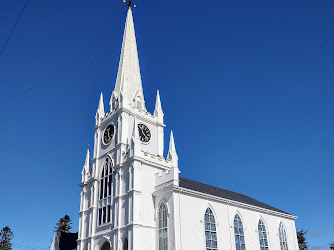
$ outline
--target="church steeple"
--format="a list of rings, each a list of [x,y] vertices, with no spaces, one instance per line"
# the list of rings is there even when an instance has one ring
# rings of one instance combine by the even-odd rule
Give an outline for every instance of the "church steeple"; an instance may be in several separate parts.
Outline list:
[[[146,110],[143,92],[140,70],[137,47],[131,6],[128,9],[125,27],[124,31],[123,38],[121,53],[118,70],[114,92],[114,96],[120,97],[121,91],[123,96],[127,98],[126,102],[131,106],[141,109]],[[126,83],[123,87],[122,85]]]

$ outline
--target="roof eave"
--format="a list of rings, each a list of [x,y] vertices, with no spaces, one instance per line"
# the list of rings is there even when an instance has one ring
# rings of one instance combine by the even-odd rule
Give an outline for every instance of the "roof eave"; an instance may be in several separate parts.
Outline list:
[[[244,208],[250,209],[255,211],[264,213],[277,216],[283,217],[288,219],[292,219],[294,220],[298,218],[299,217],[286,213],[284,213],[264,208],[255,206],[248,204],[224,198],[218,196],[212,195],[197,191],[182,187],[178,186],[173,186],[173,190],[178,192],[203,198],[208,199],[214,200],[223,203],[238,206]]]

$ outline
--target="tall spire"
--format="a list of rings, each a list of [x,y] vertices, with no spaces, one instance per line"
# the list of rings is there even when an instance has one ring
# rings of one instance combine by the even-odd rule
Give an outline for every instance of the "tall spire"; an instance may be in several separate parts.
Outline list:
[[[138,101],[142,104],[144,104],[144,100],[142,84],[140,70],[137,47],[134,26],[132,12],[130,6],[128,9],[125,27],[124,31],[123,38],[121,53],[118,70],[115,87],[115,92],[120,96],[121,90],[127,98],[129,104],[134,107],[138,107],[138,103],[135,101]],[[121,86],[126,82],[126,86]]]

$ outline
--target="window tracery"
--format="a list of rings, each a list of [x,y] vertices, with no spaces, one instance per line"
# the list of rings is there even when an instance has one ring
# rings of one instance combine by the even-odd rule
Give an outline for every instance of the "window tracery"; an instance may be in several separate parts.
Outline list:
[[[112,173],[113,175],[112,163],[111,158],[107,157],[104,162],[102,167],[100,179],[99,194],[99,200],[98,221],[98,225],[101,225],[106,223],[110,223],[111,219],[111,206],[112,184]]]
[[[237,213],[234,218],[234,230],[235,238],[236,250],[242,250],[246,249],[245,245],[245,241],[244,234],[243,224],[239,215]]]
[[[205,221],[205,232],[206,244],[206,248],[207,250],[211,250],[218,249],[217,240],[216,225],[214,215],[211,209],[209,208],[207,208],[205,212],[204,223]]]
[[[288,250],[288,246],[287,241],[286,233],[284,225],[281,221],[279,227],[279,234],[280,244],[281,250]]]
[[[269,249],[268,245],[268,241],[267,237],[266,228],[264,223],[262,219],[260,219],[258,225],[258,230],[260,246],[260,250],[267,250]]]

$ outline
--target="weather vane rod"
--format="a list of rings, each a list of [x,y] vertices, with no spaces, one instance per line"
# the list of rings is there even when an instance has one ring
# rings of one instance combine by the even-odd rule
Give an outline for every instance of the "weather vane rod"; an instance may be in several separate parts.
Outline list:
[[[123,0],[124,3],[127,3],[125,4],[129,7],[127,8],[135,7],[137,6],[133,4],[133,0]]]

